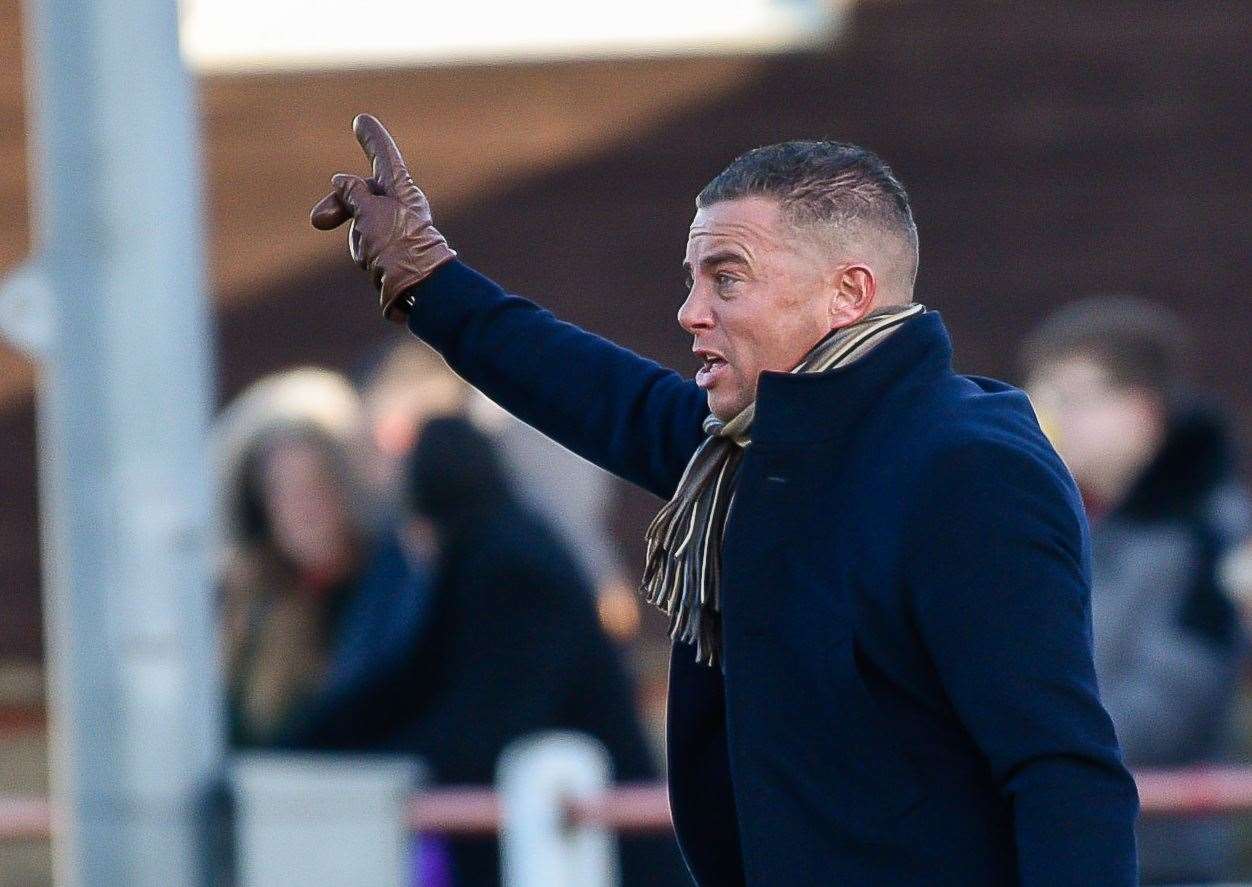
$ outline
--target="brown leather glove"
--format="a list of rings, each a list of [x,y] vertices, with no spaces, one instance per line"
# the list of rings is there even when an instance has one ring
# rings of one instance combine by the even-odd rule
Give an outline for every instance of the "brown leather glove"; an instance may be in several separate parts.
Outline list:
[[[314,228],[328,231],[351,219],[348,237],[350,256],[368,274],[379,294],[384,318],[404,325],[413,302],[401,298],[404,293],[457,255],[433,225],[429,203],[421,190],[416,186],[392,137],[377,119],[364,113],[354,119],[353,130],[372,166],[372,178],[340,173],[331,178],[332,192],[314,206],[309,217]]]

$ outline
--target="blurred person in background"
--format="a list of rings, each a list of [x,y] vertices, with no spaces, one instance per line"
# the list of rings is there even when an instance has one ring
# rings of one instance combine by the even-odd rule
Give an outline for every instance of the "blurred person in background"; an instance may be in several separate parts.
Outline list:
[[[1244,640],[1238,613],[1220,578],[1224,556],[1249,530],[1249,502],[1233,474],[1230,446],[1221,416],[1198,400],[1184,382],[1184,323],[1157,305],[1129,297],[1096,297],[1067,306],[1042,324],[1028,339],[1023,351],[1028,391],[1041,421],[1079,484],[1092,527],[1094,652],[1101,696],[1112,717],[1128,766],[1144,768],[1172,768],[1223,761],[1227,753]],[[1139,826],[1140,863],[1144,883],[1197,883],[1227,876],[1232,844],[1227,823],[1212,817],[1148,817]]]
[[[370,368],[360,389],[380,460],[377,478],[385,489],[400,493],[403,462],[426,420],[440,416],[465,416],[494,440],[521,497],[557,532],[591,581],[602,624],[613,638],[623,644],[637,639],[640,623],[640,609],[634,587],[626,581],[618,552],[607,523],[616,497],[611,476],[498,407],[453,372],[432,348],[411,338],[388,347]]]
[[[379,738],[365,725],[335,724],[339,711],[367,696],[368,706],[395,714],[410,709],[408,689],[391,682],[392,695],[379,695],[379,676],[395,674],[421,639],[429,596],[424,567],[402,548],[365,476],[363,457],[369,450],[359,400],[346,380],[326,370],[302,369],[267,378],[253,385],[225,410],[217,428],[218,472],[223,529],[222,606],[231,739],[237,747],[370,750]]]
[[[389,739],[390,748],[421,757],[430,767],[434,781],[445,784],[492,784],[500,752],[511,742],[539,730],[576,730],[597,738],[609,749],[617,782],[655,781],[659,775],[637,714],[631,683],[616,650],[598,624],[591,587],[576,560],[551,527],[515,494],[495,443],[465,418],[439,417],[425,423],[407,465],[408,492],[414,515],[408,529],[417,546],[434,551],[430,629],[409,666],[415,693],[409,704],[419,713]],[[625,886],[688,884],[672,836],[622,838],[622,873]],[[500,883],[497,840],[452,841],[457,887],[493,887]]]

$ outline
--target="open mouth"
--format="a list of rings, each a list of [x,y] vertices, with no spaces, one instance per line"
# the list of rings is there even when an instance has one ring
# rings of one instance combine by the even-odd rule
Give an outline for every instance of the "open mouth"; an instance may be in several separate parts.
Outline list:
[[[714,384],[727,365],[725,360],[712,354],[704,356],[704,362],[697,371],[695,381],[702,388],[707,388]]]

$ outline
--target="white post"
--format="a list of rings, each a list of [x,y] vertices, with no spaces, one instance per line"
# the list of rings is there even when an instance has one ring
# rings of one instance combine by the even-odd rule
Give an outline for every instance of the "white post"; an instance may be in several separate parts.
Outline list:
[[[497,782],[503,805],[501,844],[502,880],[504,887],[615,887],[620,883],[615,836],[603,828],[586,825],[573,826],[565,820],[565,804],[569,799],[593,796],[611,787],[611,758],[601,743],[582,734],[553,732],[522,739],[505,748],[497,768]]]
[[[406,887],[409,883],[411,842],[404,812],[420,769],[409,759],[306,754],[302,755],[258,754],[238,757],[230,767],[235,810],[236,860],[239,887]]]
[[[51,714],[55,877],[62,887],[194,887],[210,878],[205,839],[206,799],[218,775],[224,746],[210,577],[210,507],[205,439],[209,421],[212,335],[205,296],[199,178],[191,82],[179,56],[176,0],[26,0],[30,192],[38,255],[4,293],[17,301],[8,327],[39,359],[39,461],[48,678]]]

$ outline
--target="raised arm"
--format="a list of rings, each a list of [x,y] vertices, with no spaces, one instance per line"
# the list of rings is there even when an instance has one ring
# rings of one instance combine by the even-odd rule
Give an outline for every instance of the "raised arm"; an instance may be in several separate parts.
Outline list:
[[[456,260],[444,266],[413,290],[414,302],[409,318],[409,329],[440,352],[455,371],[511,413],[595,464],[668,499],[691,455],[703,436],[701,424],[708,411],[704,394],[692,381],[580,328],[561,321],[529,301],[506,293],[497,285]]]
[[[977,442],[958,445],[931,464],[909,531],[909,583],[919,631],[957,715],[983,753],[1013,816],[1021,887],[1050,887],[1136,884],[1133,825],[1138,805],[1134,785],[1122,763],[1112,725],[1098,698],[1092,658],[1089,595],[1083,528],[1076,496],[1060,465],[1015,443]]]
[[[690,456],[703,438],[701,424],[708,410],[700,388],[676,373],[556,318],[528,301],[505,293],[500,287],[461,264],[433,224],[427,198],[414,183],[393,139],[376,119],[363,114],[354,121],[354,131],[371,164],[371,178],[339,173],[332,178],[332,192],[311,210],[312,225],[328,231],[350,220],[349,253],[378,289],[384,317],[404,324],[442,353],[452,368],[507,410],[590,461],[664,498],[670,497]]]

